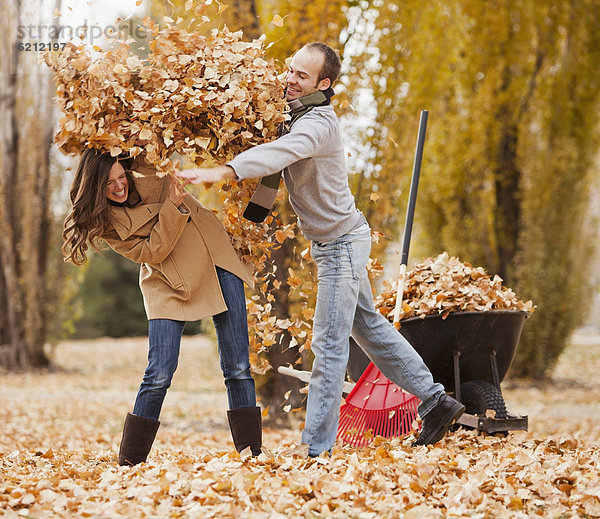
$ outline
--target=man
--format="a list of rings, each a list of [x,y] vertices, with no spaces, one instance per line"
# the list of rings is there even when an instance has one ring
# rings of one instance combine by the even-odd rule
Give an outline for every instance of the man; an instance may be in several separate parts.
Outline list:
[[[179,176],[194,183],[213,182],[226,178],[256,178],[274,174],[282,170],[291,204],[298,217],[300,230],[311,242],[311,254],[317,266],[318,288],[311,347],[315,357],[309,387],[305,427],[301,439],[309,446],[309,455],[314,457],[331,450],[336,438],[344,375],[349,353],[350,334],[385,376],[422,400],[418,410],[424,425],[416,444],[431,444],[440,440],[453,422],[464,412],[464,406],[444,393],[444,386],[434,382],[431,374],[419,355],[395,328],[375,310],[366,266],[369,258],[371,243],[370,229],[363,215],[357,209],[349,187],[338,119],[328,101],[333,93],[331,88],[338,76],[341,64],[337,52],[323,43],[317,42],[306,45],[293,56],[287,76],[286,96],[292,111],[292,122],[288,133],[274,141],[257,146],[242,153],[225,165],[213,168],[195,168],[182,171]]]

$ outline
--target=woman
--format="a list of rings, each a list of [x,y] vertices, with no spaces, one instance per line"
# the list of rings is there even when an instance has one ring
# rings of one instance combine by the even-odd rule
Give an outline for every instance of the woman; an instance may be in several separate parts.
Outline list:
[[[236,449],[240,451],[249,446],[254,455],[259,455],[261,446],[261,413],[256,401],[254,382],[250,374],[248,332],[243,281],[252,286],[249,267],[241,263],[217,217],[184,190],[185,185],[169,176],[158,178],[153,168],[138,159],[119,160],[97,150],[87,149],[82,156],[70,192],[73,207],[65,222],[63,252],[65,259],[79,265],[85,263],[88,244],[97,250],[98,241],[102,239],[118,253],[140,265],[140,286],[149,323],[149,346],[148,363],[132,412],[126,415],[119,455],[119,465],[136,464],[146,460],[158,429],[160,411],[178,361],[181,337],[185,322],[212,316],[217,335],[218,349],[229,402],[228,420]],[[130,169],[140,174],[134,179]]]

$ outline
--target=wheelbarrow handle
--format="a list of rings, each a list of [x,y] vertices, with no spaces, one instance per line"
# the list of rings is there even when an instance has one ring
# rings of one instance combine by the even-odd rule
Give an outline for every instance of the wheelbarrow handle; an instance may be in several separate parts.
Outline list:
[[[422,110],[420,116],[420,120],[416,147],[412,173],[408,205],[407,208],[406,219],[403,237],[403,241],[400,266],[397,285],[396,302],[393,315],[393,322],[397,329],[398,326],[402,302],[407,264],[414,217],[423,152],[427,124],[428,114],[428,110]]]

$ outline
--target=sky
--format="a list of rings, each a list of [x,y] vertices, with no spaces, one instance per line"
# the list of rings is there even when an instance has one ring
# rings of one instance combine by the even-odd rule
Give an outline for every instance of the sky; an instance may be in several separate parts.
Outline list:
[[[86,19],[91,23],[95,23],[103,25],[111,24],[120,15],[130,16],[131,14],[144,12],[145,8],[151,4],[151,0],[145,0],[140,6],[136,6],[137,0],[62,0],[61,5],[61,23],[78,24]]]
[[[59,11],[60,15],[59,20],[60,32],[56,39],[59,43],[64,43],[70,40],[73,34],[78,35],[84,26],[88,25],[88,34],[84,41],[90,44],[101,44],[106,34],[110,34],[110,29],[115,27],[115,22],[118,17],[126,18],[136,14],[144,14],[146,10],[151,4],[151,0],[144,0],[139,7],[136,0],[62,0]],[[56,13],[57,0],[43,0],[41,8],[33,2],[24,2],[20,25],[17,28],[18,40],[31,43],[43,43],[52,39],[52,15]]]

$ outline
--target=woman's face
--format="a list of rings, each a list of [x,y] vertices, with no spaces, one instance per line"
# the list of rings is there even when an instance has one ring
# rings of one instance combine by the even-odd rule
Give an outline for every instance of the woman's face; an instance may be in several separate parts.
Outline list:
[[[116,160],[110,170],[106,190],[106,194],[107,198],[118,203],[122,203],[126,201],[128,196],[128,180],[125,171],[119,162]]]

